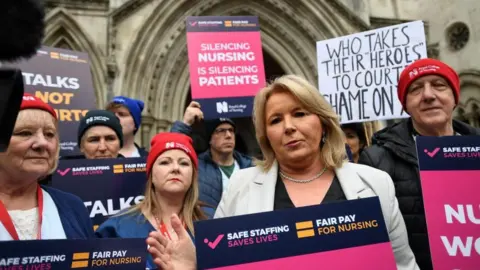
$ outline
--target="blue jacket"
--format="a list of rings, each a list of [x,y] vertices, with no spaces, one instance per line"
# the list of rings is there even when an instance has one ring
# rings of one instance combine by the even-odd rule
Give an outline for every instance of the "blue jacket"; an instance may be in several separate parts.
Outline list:
[[[216,209],[222,197],[223,189],[222,175],[219,167],[212,159],[210,151],[208,150],[199,155],[198,158],[199,162],[198,167],[199,187],[200,191],[199,200]],[[252,158],[237,151],[234,151],[233,155],[241,170],[253,166]],[[191,127],[180,121],[176,121],[171,128],[171,132],[182,133],[191,136],[192,131]]]
[[[87,210],[82,200],[78,197],[72,194],[68,193],[46,186],[41,186],[51,197],[57,207],[62,225],[66,235],[67,239],[86,239],[95,237],[92,223]]]
[[[149,233],[156,230],[145,217],[142,213],[138,212],[128,213],[129,214],[118,215],[111,217],[99,226],[95,232],[95,235],[99,238],[142,238],[146,239],[148,237]],[[148,254],[146,268],[149,269],[157,269],[150,254]],[[202,208],[209,219],[213,217],[213,209],[209,208]],[[194,239],[193,235],[189,232],[191,238]],[[123,212],[128,211],[124,210]]]
[[[111,217],[99,226],[95,232],[95,235],[99,238],[141,238],[145,239],[148,237],[149,233],[156,230],[146,219],[143,214],[136,212],[129,214],[119,215]],[[149,269],[158,269],[153,262],[152,256],[148,253],[147,258],[146,268]]]

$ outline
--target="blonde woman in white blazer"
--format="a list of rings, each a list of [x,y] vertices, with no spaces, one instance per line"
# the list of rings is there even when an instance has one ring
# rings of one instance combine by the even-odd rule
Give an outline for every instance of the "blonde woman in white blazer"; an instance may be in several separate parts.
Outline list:
[[[224,193],[215,214],[215,218],[235,216],[319,204],[331,201],[350,200],[375,196],[379,197],[384,217],[397,264],[398,270],[412,270],[419,269],[415,261],[414,255],[409,246],[405,224],[399,209],[392,180],[387,173],[367,166],[347,162],[344,137],[337,115],[317,89],[304,79],[293,75],[287,75],[277,79],[257,94],[254,103],[254,121],[257,140],[263,153],[263,160],[259,161],[256,167],[240,170],[232,175],[227,189]],[[186,256],[174,256],[189,248],[179,243],[170,244],[161,236],[155,236],[163,247],[159,247],[169,260],[183,261]],[[165,246],[176,247],[165,249]],[[151,252],[154,257],[157,252]],[[189,241],[184,241],[186,246]]]

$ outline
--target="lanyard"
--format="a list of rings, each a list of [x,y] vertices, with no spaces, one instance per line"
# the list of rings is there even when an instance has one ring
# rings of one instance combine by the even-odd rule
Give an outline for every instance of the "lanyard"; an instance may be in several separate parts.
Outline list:
[[[6,208],[2,202],[0,200],[0,221],[4,226],[14,240],[19,240],[19,238],[16,230],[12,220]],[[37,195],[38,211],[39,215],[38,220],[38,230],[37,239],[41,239],[41,231],[43,212],[43,194],[42,190],[38,184],[37,189]]]
[[[164,224],[163,220],[159,222],[159,221],[158,217],[155,217],[158,229],[159,229],[162,234],[170,240],[172,240],[167,228],[168,227]]]
[[[163,235],[169,239],[169,240],[173,240],[172,239],[168,230],[167,226],[164,224],[163,220],[160,221],[158,217],[155,216],[156,224],[157,222],[157,227]],[[184,227],[186,228],[186,223],[185,225],[182,221]]]

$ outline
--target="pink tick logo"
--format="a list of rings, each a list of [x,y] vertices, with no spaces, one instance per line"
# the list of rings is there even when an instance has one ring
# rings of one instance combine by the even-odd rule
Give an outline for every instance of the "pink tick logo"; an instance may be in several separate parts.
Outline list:
[[[429,156],[432,158],[440,151],[440,148],[436,147],[438,148],[436,148],[432,151],[430,152],[426,149],[424,149],[424,152]]]
[[[57,170],[57,171],[61,176],[65,176],[71,169],[72,168],[68,168],[62,171],[63,170]]]
[[[212,242],[211,242],[206,238],[204,239],[204,243],[208,245],[211,249],[215,249],[223,238],[224,236],[224,234],[220,234],[222,235],[218,235],[216,239]]]
[[[193,26],[197,25],[197,21],[194,21],[189,23],[191,24],[189,25]]]

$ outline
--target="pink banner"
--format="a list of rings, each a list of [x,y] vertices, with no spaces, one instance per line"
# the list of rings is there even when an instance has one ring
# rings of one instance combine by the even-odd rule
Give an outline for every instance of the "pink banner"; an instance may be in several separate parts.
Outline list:
[[[258,18],[254,16],[207,16],[205,17],[187,17],[187,41],[191,90],[192,99],[200,103],[206,120],[222,117],[250,117],[253,107],[253,99],[256,94],[266,84],[260,30]]]
[[[480,171],[422,171],[421,174],[424,204],[426,211],[426,215],[432,260],[435,269],[441,270],[446,269],[450,270],[455,269],[480,269],[480,209],[479,205],[480,179]]]
[[[433,270],[475,270],[480,269],[480,148],[480,136],[425,137],[417,137],[417,152],[419,160],[421,182]]]
[[[222,32],[210,33],[197,32],[195,33],[189,33],[187,37],[192,95],[192,99],[253,96],[265,85],[265,80],[260,32],[246,32],[242,33],[234,32]]]
[[[382,243],[380,244],[370,245],[331,251],[283,258],[257,262],[224,267],[214,268],[210,270],[262,270],[267,269],[284,270],[299,269],[306,270],[329,269],[344,269],[367,270],[377,269],[390,270],[396,269],[394,256],[392,252],[392,248],[390,243]],[[365,260],[365,258],[370,258],[374,253],[377,260]]]

